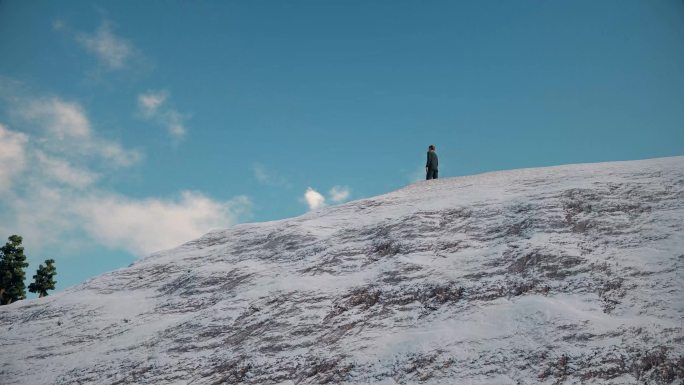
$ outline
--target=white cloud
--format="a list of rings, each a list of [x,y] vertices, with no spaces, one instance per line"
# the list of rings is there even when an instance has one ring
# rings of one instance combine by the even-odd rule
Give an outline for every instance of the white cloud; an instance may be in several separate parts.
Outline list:
[[[81,105],[58,98],[19,97],[16,93],[7,99],[9,111],[14,111],[18,127],[29,134],[11,130],[0,124],[0,187],[2,194],[0,201],[0,234],[21,233],[38,253],[58,244],[62,250],[66,243],[70,247],[93,244],[98,244],[140,255],[164,248],[171,247],[192,239],[215,227],[228,227],[249,213],[251,205],[247,197],[241,196],[225,201],[213,199],[199,192],[181,192],[177,198],[132,198],[110,190],[104,182],[118,171],[116,165],[131,165],[142,157],[138,152],[128,149],[117,142],[101,138]]]
[[[97,180],[98,176],[97,174],[86,169],[80,169],[73,166],[67,161],[63,159],[51,157],[39,150],[36,153],[36,157],[38,161],[38,166],[42,169],[42,173],[47,177],[70,186],[78,188],[84,188],[92,184]]]
[[[304,195],[304,199],[309,207],[310,210],[312,210],[325,206],[325,200],[324,196],[317,191],[310,187],[308,187]]]
[[[56,185],[38,175],[30,174],[23,178],[21,184],[17,184],[3,200],[0,204],[0,210],[5,205],[5,210],[0,219],[0,229],[3,234],[21,234],[30,245],[39,249],[46,249],[51,246],[64,244],[66,239],[62,236],[72,231],[77,227],[78,221],[71,209],[70,205],[76,201],[69,189]]]
[[[175,139],[180,139],[184,137],[187,131],[185,125],[185,116],[174,109],[168,106],[166,102],[170,95],[168,91],[163,90],[159,91],[149,91],[138,96],[138,106],[142,116],[148,120],[152,120],[166,127],[168,133]]]
[[[156,114],[159,107],[165,102],[168,97],[168,91],[159,91],[155,92],[151,91],[144,94],[139,95],[138,99],[138,103],[141,110],[144,115],[150,117]]]
[[[177,199],[149,198],[133,198],[92,186],[84,189],[77,189],[64,185],[53,185],[34,177],[24,191],[12,196],[4,202],[11,206],[12,215],[0,220],[0,229],[5,233],[18,233],[24,235],[36,247],[45,248],[68,241],[94,242],[113,249],[124,250],[140,256],[156,251],[173,247],[200,236],[213,228],[228,227],[250,213],[251,203],[247,197],[239,196],[227,201],[218,201],[198,192],[182,192]]]
[[[26,165],[26,145],[28,141],[28,136],[22,133],[11,131],[0,123],[0,192],[9,189],[12,183],[12,179],[23,171]]]
[[[227,202],[214,201],[199,192],[181,192],[180,200],[166,200],[156,198],[137,200],[115,195],[95,196],[78,204],[78,211],[85,221],[85,228],[94,238],[111,247],[124,247],[138,255],[173,247],[184,241],[190,240],[204,234],[211,228],[225,227],[236,222],[238,217],[248,210],[250,205],[248,198],[241,196]]]
[[[303,200],[308,206],[310,210],[312,210],[326,206],[326,199],[321,193],[314,189],[309,186],[304,194]],[[339,203],[345,201],[350,197],[351,191],[349,187],[345,186],[340,186],[338,185],[333,187],[329,190],[328,195],[331,201],[335,203]]]
[[[97,141],[93,141],[84,143],[86,149],[91,153],[98,154],[110,162],[110,164],[119,167],[127,167],[139,162],[142,158],[142,154],[137,150],[129,150],[122,147],[119,143],[105,140],[101,140]]]
[[[329,195],[332,201],[337,203],[345,201],[348,199],[351,193],[350,188],[346,186],[335,186],[329,190]]]
[[[162,116],[168,132],[173,138],[179,139],[184,137],[186,133],[186,129],[184,123],[184,118],[181,114],[174,110],[168,109]]]
[[[18,111],[22,118],[35,125],[46,133],[40,138],[45,149],[54,152],[76,156],[88,155],[101,158],[113,166],[121,167],[129,166],[139,161],[142,156],[138,150],[126,150],[117,142],[100,138],[94,134],[89,120],[83,108],[78,103],[68,102],[56,97],[46,99],[38,99],[19,104]]]
[[[131,43],[124,39],[114,35],[111,29],[111,23],[105,20],[100,26],[95,33],[91,34],[85,33],[78,34],[77,41],[88,51],[97,56],[100,61],[110,69],[115,70],[125,68],[134,51]],[[63,29],[63,22],[56,27],[52,26],[58,29]]]
[[[54,98],[37,100],[31,102],[23,108],[22,113],[25,117],[40,125],[51,133],[56,139],[61,140],[79,138],[88,138],[91,134],[91,129],[90,124],[81,106],[75,103],[70,103],[58,98]]]

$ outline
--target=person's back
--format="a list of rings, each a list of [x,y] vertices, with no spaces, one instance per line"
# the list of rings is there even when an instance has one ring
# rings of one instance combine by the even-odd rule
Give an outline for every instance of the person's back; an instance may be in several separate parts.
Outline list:
[[[427,153],[426,174],[426,180],[434,179],[438,179],[438,159],[437,155],[435,151],[435,145],[430,145]]]

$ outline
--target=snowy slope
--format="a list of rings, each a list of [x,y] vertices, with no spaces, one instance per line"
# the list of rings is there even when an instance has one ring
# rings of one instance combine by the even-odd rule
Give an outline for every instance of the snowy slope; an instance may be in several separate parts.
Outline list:
[[[246,224],[215,231],[172,250],[164,251],[46,298],[22,301],[0,308],[0,384],[318,384],[322,383],[437,384],[579,384],[682,383],[684,379],[684,156],[661,159],[516,170],[417,183],[386,195],[314,211],[297,218],[265,223]]]

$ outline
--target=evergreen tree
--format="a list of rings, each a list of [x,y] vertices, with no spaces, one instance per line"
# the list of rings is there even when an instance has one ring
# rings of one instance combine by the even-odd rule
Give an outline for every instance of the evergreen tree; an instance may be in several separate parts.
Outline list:
[[[8,238],[8,242],[4,246],[0,248],[0,304],[7,304],[20,299],[24,299],[26,295],[24,282],[25,276],[24,268],[28,266],[24,253],[24,249],[21,245],[22,237],[17,235],[13,235]]]
[[[53,259],[46,259],[45,262],[45,266],[41,263],[36,273],[33,277],[35,281],[28,286],[28,290],[33,293],[39,293],[39,297],[43,297],[48,295],[47,291],[55,289],[55,283],[54,277],[56,274],[56,270]]]

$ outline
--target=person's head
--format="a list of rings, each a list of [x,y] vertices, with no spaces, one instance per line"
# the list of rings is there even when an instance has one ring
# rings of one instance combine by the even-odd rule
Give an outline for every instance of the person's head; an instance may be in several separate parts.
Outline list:
[[[435,151],[435,145],[429,145],[429,151]]]

